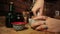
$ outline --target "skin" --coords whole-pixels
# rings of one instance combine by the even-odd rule
[[[60,20],[48,17],[47,19],[46,17],[46,23],[45,21],[46,25],[42,23],[44,22],[40,21],[39,21],[31,24],[31,27],[33,27],[37,26],[35,29],[36,30],[44,31],[53,32],[60,32]],[[47,25],[48,29],[46,29],[48,30],[44,29]],[[34,17],[36,18],[32,18],[36,20],[36,19],[40,19],[38,18]],[[38,26],[38,25],[39,25],[40,26]]]
[[[41,16],[43,12],[44,0],[36,0],[36,1],[32,9],[34,16],[36,16],[36,13],[38,9],[40,13]],[[41,1],[41,2],[40,3],[40,1]]]
[[[46,23],[45,21],[46,25],[45,24],[44,25],[42,21],[39,21],[31,24],[31,27],[33,27],[37,26],[35,29],[36,30],[44,31],[55,32],[60,32],[60,20],[48,17],[44,16],[43,13],[44,0],[37,0],[32,9],[34,16],[34,18],[31,18],[36,20],[41,19],[45,19],[46,21]],[[36,11],[39,10],[39,15],[37,17]],[[44,29],[47,25],[48,29],[46,29],[48,30]],[[41,2],[40,3],[40,1],[41,1]],[[38,26],[38,25],[39,25],[40,26]]]

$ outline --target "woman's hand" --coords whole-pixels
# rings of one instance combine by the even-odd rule
[[[40,20],[40,21],[36,21],[37,22],[31,23],[31,27],[34,28],[35,30],[41,30],[41,31],[60,32],[60,20],[58,20],[53,18],[45,17],[45,16],[43,16],[43,6],[44,6],[44,0],[37,0],[33,7],[32,10],[35,17],[33,18],[34,20]],[[39,10],[39,15],[38,16],[36,15],[37,10]],[[46,20],[45,22],[43,22],[44,20]],[[46,29],[48,27],[48,29]],[[41,20],[42,20],[42,21]]]
[[[36,20],[41,19],[46,19],[46,21],[45,22],[41,21],[37,21],[37,22],[31,24],[31,27],[35,29],[36,30],[44,31],[55,32],[60,32],[60,20],[58,20],[53,18],[42,16],[38,16],[40,17],[36,17],[32,19],[38,19]],[[46,28],[47,28],[47,29],[46,30]]]
[[[60,20],[52,18],[48,18],[46,21],[46,25],[48,26],[48,30],[46,31],[55,32],[60,32]]]
[[[36,15],[36,13],[38,10],[41,16],[43,12],[44,3],[44,0],[36,0],[36,1],[32,9],[32,11],[34,15],[35,17]]]

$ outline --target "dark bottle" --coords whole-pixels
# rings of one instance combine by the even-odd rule
[[[9,11],[6,16],[6,27],[11,28],[12,26],[11,22],[13,22],[14,18],[14,9],[13,2],[10,2],[9,7]]]

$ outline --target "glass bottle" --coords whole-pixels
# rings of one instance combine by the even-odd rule
[[[14,7],[13,2],[10,2],[9,7],[9,11],[6,16],[6,27],[11,28],[12,26],[11,22],[13,22],[15,14],[14,16]]]

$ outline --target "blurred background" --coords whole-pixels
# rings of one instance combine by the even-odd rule
[[[20,12],[24,11],[28,9],[30,9],[30,8],[32,4],[32,0],[0,0],[0,16],[5,15],[9,10],[9,2],[12,1],[14,2],[15,11],[14,9],[15,12]],[[48,11],[46,13],[47,16],[53,17],[55,15],[55,11],[58,11],[56,10],[60,11],[60,0],[45,0],[45,2],[44,11]]]
[[[15,3],[14,4],[15,10],[13,11],[20,12],[25,11],[25,10],[29,9],[30,5],[31,3],[32,5],[32,1],[30,0],[0,0],[0,15],[5,15],[9,10],[9,4],[11,1]]]
[[[24,18],[25,18],[25,22],[27,22],[27,20],[29,16],[29,13],[30,12],[33,5],[33,0],[0,0],[0,29],[1,30],[0,33],[3,33],[4,34],[3,32],[4,32],[8,34],[7,32],[9,31],[9,34],[11,32],[11,34],[15,33],[16,34],[16,32],[13,30],[11,31],[12,30],[5,27],[5,23],[6,23],[6,16],[9,11],[10,11],[9,6],[10,6],[10,2],[13,2],[14,5],[14,11],[15,13],[22,13]],[[48,16],[48,17],[57,18],[60,19],[60,0],[44,0],[45,2],[44,2],[44,15]],[[29,33],[31,34],[30,32],[32,31],[34,31],[34,32],[32,32],[33,34],[39,34],[39,32],[36,32],[36,31],[29,29],[29,32],[27,31],[26,32],[28,32],[27,34]],[[23,32],[19,32],[19,34],[22,33],[26,31],[23,31]],[[32,12],[30,14],[33,15]],[[1,27],[2,25],[3,27]],[[36,33],[34,33],[35,31]],[[45,34],[45,32],[44,33]],[[21,14],[20,14],[21,15]],[[7,32],[6,32],[7,31]],[[24,34],[25,34],[25,33]]]
[[[26,14],[30,11],[31,7],[33,4],[33,0],[0,0],[0,17],[3,18],[4,19],[6,15],[9,11],[9,3],[12,1],[14,4],[14,12],[21,13],[25,12],[24,13]],[[54,18],[56,17],[56,18],[60,18],[60,0],[45,0],[44,7],[44,14],[47,16]],[[58,13],[58,17],[55,16],[57,16],[57,15]],[[4,17],[2,17],[2,16],[3,16]]]

